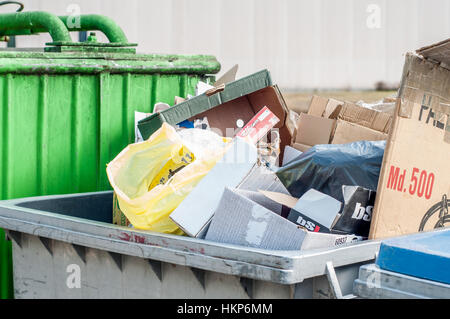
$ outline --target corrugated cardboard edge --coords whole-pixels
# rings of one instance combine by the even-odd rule
[[[400,88],[398,95],[402,101],[400,108],[396,113],[399,117],[410,118],[415,104],[424,104],[423,97],[425,93],[433,97],[433,104],[429,105],[435,112],[439,112],[450,115],[450,101],[444,98],[450,91],[450,71],[439,66],[439,64],[428,61],[412,53],[407,53]],[[425,81],[426,78],[433,79],[433,81]],[[449,126],[448,120],[446,125]]]
[[[292,209],[295,206],[299,199],[286,194],[279,193],[275,192],[259,190],[259,192],[269,199]]]
[[[419,54],[423,56],[423,57],[436,63],[440,63],[442,67],[450,69],[450,38],[445,40],[438,43],[421,48],[415,51]]]
[[[380,185],[386,185],[386,178],[388,178],[388,174],[383,174],[387,169],[387,164],[391,161],[393,145],[396,139],[396,134],[399,120],[399,116],[395,116],[393,122],[391,129],[386,142],[386,145],[381,168],[380,171],[380,175],[378,183],[380,189]],[[378,228],[379,218],[378,208],[385,192],[378,192],[376,197],[373,211],[372,215],[372,219],[369,234],[369,239],[374,239],[374,234]],[[396,115],[400,111],[401,105],[401,100],[397,98],[396,107]]]
[[[362,107],[353,103],[345,102],[344,105],[339,112],[337,118],[342,120],[356,124],[374,130],[384,133],[388,133],[392,124],[392,117],[390,114],[373,110],[371,109]],[[331,114],[335,117],[335,112]]]

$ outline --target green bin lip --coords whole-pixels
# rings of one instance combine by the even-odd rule
[[[56,52],[18,51],[4,50],[0,52],[0,74],[10,73],[21,74],[95,74],[103,72],[118,73],[156,74],[199,74],[204,75],[217,73],[221,70],[221,65],[214,56],[208,55],[185,55],[163,54],[143,54],[121,53],[77,52],[60,53]]]

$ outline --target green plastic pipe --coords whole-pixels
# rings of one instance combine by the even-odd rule
[[[69,31],[100,31],[104,33],[108,39],[110,43],[128,43],[128,39],[122,29],[118,26],[116,22],[110,18],[102,15],[92,14],[87,15],[73,16],[59,16]]]
[[[53,42],[72,42],[68,29],[58,16],[45,12],[35,11],[37,12],[25,12],[5,14],[0,14],[0,35],[12,35],[31,34],[38,29],[49,33],[52,38]]]
[[[128,43],[127,38],[122,29],[118,26],[116,22],[110,18],[102,15],[91,14],[89,15],[52,17],[60,20],[68,31],[100,31],[104,33],[108,39],[110,43]],[[2,18],[7,15],[0,15],[0,35],[28,35],[47,32],[51,33],[48,28],[35,23],[20,27],[15,24],[10,24],[9,20],[3,22]],[[69,35],[69,38],[63,41],[61,40],[57,40],[52,36],[54,42],[72,42]],[[31,13],[35,14],[40,14],[45,12],[28,12],[24,13],[18,13],[20,14],[27,15]],[[57,24],[61,27],[61,23]]]

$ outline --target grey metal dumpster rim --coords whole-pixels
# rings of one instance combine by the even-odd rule
[[[212,242],[200,239],[146,231],[100,222],[27,208],[15,206],[18,204],[37,200],[84,196],[94,194],[109,193],[103,192],[33,197],[4,201],[0,201],[0,228],[15,232],[14,240],[20,245],[20,234],[24,233],[119,254],[166,262],[216,272],[259,280],[269,281],[282,284],[292,284],[299,283],[306,279],[327,274],[327,263],[332,262],[333,266],[337,267],[374,260],[381,241],[371,240],[353,244],[335,249],[325,249],[305,251],[279,251],[258,249]]]

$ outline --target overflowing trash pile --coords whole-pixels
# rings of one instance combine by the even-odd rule
[[[278,87],[274,84],[267,69],[240,79],[220,79],[213,86],[199,81],[196,90],[196,96],[174,97],[174,106],[157,102],[152,114],[136,112],[135,143],[126,147],[107,167],[108,178],[114,190],[113,223],[139,229],[188,236],[216,242],[276,250],[301,250],[339,246],[368,238],[372,212],[387,138],[392,122],[392,115],[366,106],[313,96],[307,113],[296,114],[288,108]]]
[[[417,51],[424,56],[409,54],[406,59],[404,76],[397,98],[389,97],[374,103],[340,101],[335,99],[312,96],[308,111],[299,115],[288,108],[278,87],[272,83],[271,75],[266,69],[235,81],[236,66],[214,84],[199,82],[194,96],[174,97],[174,106],[157,103],[152,114],[136,113],[136,144],[130,145],[107,166],[108,178],[114,190],[114,223],[123,226],[187,236],[223,243],[277,250],[299,250],[340,246],[351,242],[421,231],[446,226],[448,201],[445,192],[447,178],[437,180],[436,172],[448,170],[448,161],[437,150],[448,156],[448,102],[448,75],[445,66],[438,66],[427,56],[434,57],[448,46],[449,40]],[[420,93],[431,87],[440,94],[429,95]],[[413,157],[417,163],[412,168],[409,162]],[[434,78],[431,84],[422,79]],[[419,153],[422,160],[416,160]]]

